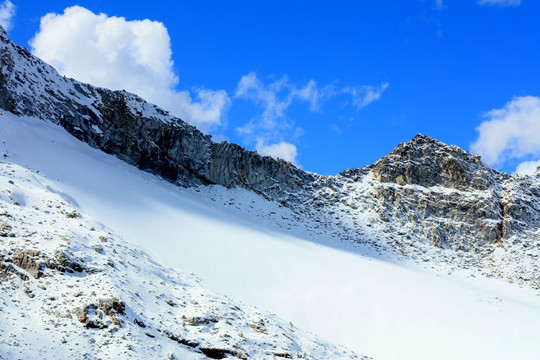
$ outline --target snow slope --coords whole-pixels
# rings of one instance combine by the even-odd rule
[[[160,265],[135,246],[120,239],[106,228],[79,213],[64,200],[65,196],[48,187],[40,175],[14,164],[0,162],[0,359],[215,359],[229,358],[240,359],[320,359],[324,358],[361,359],[357,355],[343,348],[331,345],[281,319],[207,290],[195,276]]]
[[[380,360],[399,359],[538,359],[540,352],[540,300],[533,290],[482,277],[477,270],[457,271],[444,264],[430,263],[428,269],[401,262],[391,256],[381,256],[366,248],[353,246],[315,228],[317,224],[306,218],[301,219],[276,203],[268,202],[254,194],[240,189],[227,190],[218,186],[182,189],[91,148],[72,137],[59,127],[32,118],[19,118],[4,112],[0,118],[0,154],[6,154],[5,160],[40,172],[45,185],[72,206],[147,251],[157,260],[169,266],[195,272],[207,287],[276,314],[333,342],[342,344]]]

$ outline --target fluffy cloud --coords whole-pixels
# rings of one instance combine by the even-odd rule
[[[293,102],[304,102],[309,104],[310,111],[321,111],[323,102],[339,95],[350,96],[354,107],[358,110],[368,105],[381,97],[388,84],[384,83],[378,86],[337,87],[337,81],[320,87],[313,78],[302,86],[292,83],[287,76],[268,83],[262,82],[254,71],[242,77],[235,92],[235,97],[252,101],[262,112],[243,126],[236,128],[238,132],[250,141],[257,144],[256,148],[259,153],[282,158],[294,162],[297,155],[297,147],[290,142],[298,138],[303,132],[302,128],[295,127],[295,122],[287,116],[287,111]],[[285,137],[289,141],[284,141]]]
[[[502,164],[508,160],[519,160],[532,157],[540,158],[540,98],[533,96],[524,96],[522,97],[516,97],[505,105],[502,109],[495,109],[484,114],[485,121],[483,121],[477,129],[479,133],[479,137],[471,146],[472,151],[480,154],[486,163],[493,165]],[[529,165],[524,164],[523,168]]]
[[[0,25],[7,31],[9,31],[12,27],[12,19],[15,14],[16,10],[16,8],[12,2],[8,0],[5,0],[0,7]]]
[[[80,6],[74,6],[65,9],[63,14],[48,13],[41,20],[40,29],[31,42],[33,53],[55,67],[64,75],[99,86],[114,89],[123,89],[137,94],[149,101],[169,110],[174,114],[206,131],[220,124],[229,104],[229,99],[225,91],[215,91],[202,88],[194,89],[196,101],[188,91],[175,91],[179,78],[174,74],[170,40],[167,29],[161,22],[146,20],[128,21],[122,17],[110,17],[105,14],[96,14]]]
[[[478,4],[481,5],[490,5],[509,6],[516,6],[520,5],[521,1],[522,0],[478,0]]]
[[[282,142],[276,144],[268,145],[264,144],[262,141],[258,141],[256,148],[257,152],[262,155],[268,155],[276,158],[280,158],[293,163],[298,164],[296,159],[297,155],[297,147],[293,144],[282,141]]]
[[[516,167],[515,173],[519,175],[530,175],[535,174],[537,170],[540,166],[540,160],[536,161],[529,161],[523,162]]]

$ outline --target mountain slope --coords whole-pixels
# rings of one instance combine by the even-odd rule
[[[540,351],[535,335],[539,333],[539,288],[540,174],[524,177],[509,176],[486,167],[477,156],[422,135],[400,145],[386,157],[363,169],[349,169],[335,176],[320,176],[227,143],[214,144],[209,136],[130,93],[97,88],[60,76],[56,71],[13,43],[0,31],[0,107],[8,112],[1,115],[0,139],[6,160],[45,174],[44,183],[76,209],[137,244],[165,264],[198,272],[207,286],[279,314],[324,337],[384,359],[456,358],[465,359],[535,359]],[[125,163],[89,148],[51,124],[57,124],[92,147],[113,154]],[[135,169],[127,163],[166,179],[169,183]]]
[[[200,277],[205,287],[273,313],[332,342],[341,344],[379,360],[460,359],[469,360],[518,358],[524,360],[535,360],[540,350],[536,334],[540,333],[540,300],[529,286],[520,290],[516,285],[484,277],[492,270],[462,265],[460,253],[427,245],[419,248],[415,243],[408,249],[422,266],[401,260],[383,249],[340,241],[340,236],[326,231],[317,218],[299,217],[290,209],[276,202],[270,202],[251,192],[240,188],[228,189],[218,186],[180,188],[79,142],[59,127],[39,120],[4,114],[0,118],[0,154],[6,154],[4,161],[22,165],[39,173],[44,185],[86,217],[113,230],[115,234],[140,246],[157,261],[171,267],[193,271]],[[526,269],[512,271],[525,275],[533,269],[534,257],[522,258],[512,266],[521,266]],[[504,258],[509,251],[496,246],[491,256]]]
[[[267,313],[210,292],[200,285],[196,277],[158,264],[142,251],[118,238],[101,225],[79,213],[49,187],[41,176],[16,165],[2,162],[0,166],[0,312],[0,358],[48,359],[59,358],[82,359],[95,358],[104,359],[133,358],[206,359],[237,358],[241,359],[286,358],[318,359],[329,358],[360,358],[348,351],[328,344]]]
[[[0,57],[2,61],[0,83],[0,107],[17,115],[30,115],[61,125],[70,133],[91,146],[112,154],[127,162],[182,186],[218,184],[228,188],[239,186],[290,208],[296,217],[317,219],[317,228],[339,237],[343,241],[366,244],[413,259],[428,251],[424,244],[455,250],[452,254],[441,252],[441,258],[454,262],[456,256],[461,267],[476,266],[490,274],[540,289],[537,263],[526,277],[509,264],[521,261],[520,252],[530,248],[530,240],[536,245],[540,223],[539,200],[535,190],[539,178],[532,176],[524,180],[487,168],[477,156],[422,135],[400,145],[386,157],[362,169],[350,169],[336,176],[322,176],[304,171],[284,161],[260,156],[237,145],[224,142],[218,144],[192,126],[132,94],[99,88],[60,76],[54,69],[11,42],[5,33],[0,29]],[[491,255],[497,245],[509,249],[510,255],[504,259]],[[530,197],[518,189],[529,183]],[[528,205],[526,211],[510,204]]]

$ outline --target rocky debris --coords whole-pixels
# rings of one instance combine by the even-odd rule
[[[169,339],[178,343],[192,348],[197,348],[199,345],[199,343],[181,338],[177,336],[166,330],[162,332],[169,338]]]
[[[84,261],[75,257],[70,250],[56,249],[54,258],[47,258],[45,262],[47,267],[51,269],[55,269],[61,272],[73,273],[76,272],[80,273],[87,270],[84,265]]]
[[[111,325],[121,327],[122,323],[118,316],[125,315],[125,310],[126,306],[124,302],[120,301],[113,297],[114,298],[100,299],[96,302],[89,303],[83,307],[76,310],[77,320],[87,328],[103,329],[107,328]]]
[[[5,261],[5,256],[1,254],[0,255],[0,281],[2,281],[6,279],[13,271],[14,270],[13,266]]]
[[[184,320],[184,324],[186,324],[190,326],[197,326],[206,325],[212,323],[217,323],[219,319],[212,317],[207,318],[205,317],[191,317]]]
[[[78,218],[79,216],[79,215],[76,211],[73,211],[66,213],[66,217],[69,218]]]
[[[144,324],[145,323],[137,319],[135,319],[134,322],[136,324],[140,327],[142,328],[146,328],[146,325]]]
[[[81,272],[86,271],[82,260],[75,258],[68,250],[56,249],[54,257],[50,257],[38,250],[24,249],[15,249],[11,256],[2,256],[0,264],[0,272],[4,277],[9,273],[14,273],[25,281],[30,278],[24,274],[29,275],[36,279],[38,279],[44,276],[46,269],[55,269],[62,273],[66,272],[68,273]],[[19,271],[10,264],[14,265],[18,268],[24,270],[24,272]]]
[[[6,237],[10,236],[11,231],[12,227],[7,223],[3,221],[0,221],[0,237]]]
[[[267,333],[267,329],[263,318],[257,322],[248,324],[249,327],[260,333],[268,334]]]
[[[28,274],[37,279],[43,276],[45,267],[46,267],[44,262],[39,256],[41,252],[34,250],[15,250],[13,257],[13,263],[18,267],[26,271]]]

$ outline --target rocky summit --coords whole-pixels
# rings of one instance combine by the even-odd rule
[[[20,116],[31,116],[60,125],[71,134],[93,147],[114,155],[130,164],[184,187],[215,184],[228,188],[242,187],[291,209],[298,218],[311,217],[323,229],[339,236],[343,241],[366,244],[379,251],[386,249],[405,258],[429,263],[435,250],[438,258],[458,266],[477,267],[489,276],[501,277],[540,289],[538,262],[529,260],[538,258],[540,243],[540,174],[529,176],[510,176],[487,167],[478,156],[423,135],[417,135],[410,141],[400,144],[389,154],[375,163],[360,169],[349,169],[335,176],[323,176],[305,171],[286,161],[264,156],[227,142],[215,143],[211,138],[180,119],[128,92],[103,89],[63,77],[53,68],[32,55],[25,49],[12,43],[2,29],[0,35],[0,108]],[[527,262],[526,270],[512,265]]]

